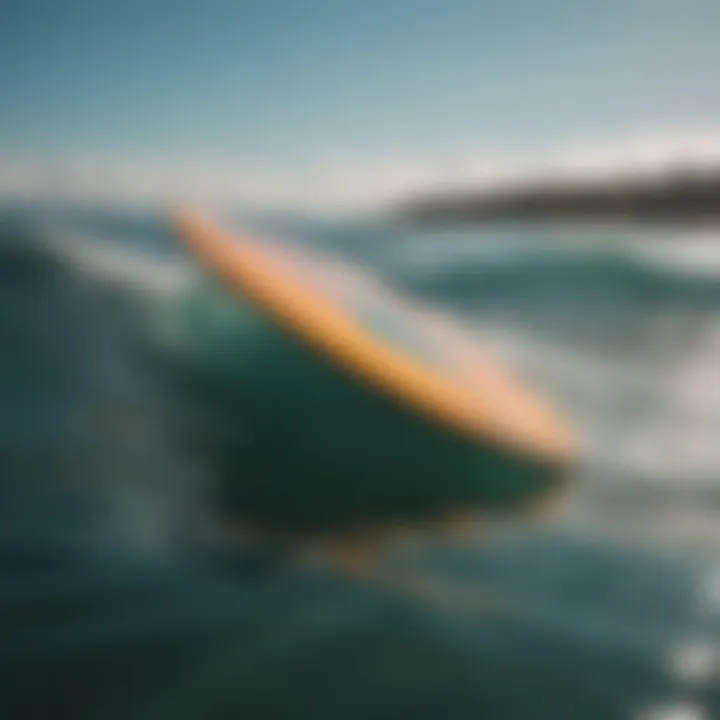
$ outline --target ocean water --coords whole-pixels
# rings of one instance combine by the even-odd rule
[[[503,651],[542,661],[543,652],[559,659],[571,647],[568,679],[601,675],[609,693],[625,699],[630,717],[693,719],[720,717],[720,250],[720,231],[510,225],[446,230],[416,228],[380,219],[227,216],[226,221],[336,253],[365,265],[402,291],[435,304],[466,322],[488,348],[552,398],[575,426],[583,453],[565,513],[553,525],[506,527],[476,547],[423,549],[413,562],[435,598],[469,619],[490,612],[515,616],[525,631],[503,641]],[[0,213],[0,263],[16,267],[16,281],[0,287],[1,311],[37,333],[39,352],[14,355],[12,339],[3,339],[0,360],[0,448],[72,444],[85,474],[119,501],[118,528],[131,527],[138,541],[165,547],[196,510],[196,493],[204,478],[172,434],[177,417],[187,411],[162,383],[163,369],[172,364],[172,328],[152,323],[188,279],[189,267],[160,214],[25,206]],[[76,295],[70,322],[57,328],[52,311],[63,298],[53,296],[50,309],[23,294],[22,275],[56,263],[71,271]],[[30,377],[35,390],[31,399],[14,391]],[[495,641],[469,628],[467,641]],[[70,404],[72,422],[58,422]]]

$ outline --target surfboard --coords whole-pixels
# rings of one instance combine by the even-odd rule
[[[551,404],[529,389],[501,364],[493,360],[466,329],[445,315],[399,296],[370,275],[349,264],[296,246],[235,233],[194,212],[181,211],[173,218],[180,236],[198,262],[218,278],[233,292],[245,297],[259,312],[272,318],[284,331],[301,339],[339,373],[349,374],[379,392],[391,403],[399,404],[429,421],[484,444],[490,443],[561,465],[571,463],[575,455],[572,433]]]

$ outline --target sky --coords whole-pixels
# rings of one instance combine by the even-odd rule
[[[184,194],[261,202],[315,202],[382,197],[411,188],[460,180],[491,181],[538,166],[606,166],[624,162],[650,162],[673,153],[720,157],[720,42],[720,1],[709,0],[0,0],[0,196],[61,191],[79,196],[107,195],[139,200]]]

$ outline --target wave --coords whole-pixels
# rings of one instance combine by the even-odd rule
[[[461,232],[407,237],[388,249],[384,259],[397,277],[413,288],[437,295],[460,298],[464,295],[486,296],[496,291],[508,296],[517,291],[557,294],[621,293],[627,290],[665,300],[671,295],[712,302],[720,302],[720,236],[694,234],[672,235],[574,233],[549,231],[505,230],[501,232]]]
[[[700,281],[720,281],[720,231],[716,234],[706,233],[696,233],[679,237],[659,238],[627,248],[625,252],[630,259],[634,259],[642,266],[653,268],[657,272],[677,278],[694,279]]]
[[[335,250],[373,267],[396,284],[461,316],[488,346],[542,390],[553,396],[577,427],[584,453],[581,482],[612,495],[636,487],[655,487],[658,494],[678,488],[695,503],[705,502],[697,491],[713,487],[720,472],[720,453],[714,435],[720,419],[720,394],[713,379],[720,360],[720,288],[710,259],[720,259],[720,251],[706,238],[691,237],[670,246],[670,239],[631,238],[628,242],[568,234],[554,238],[547,230],[523,237],[515,230],[484,239],[476,233],[434,236],[401,234],[393,225],[331,229],[326,224],[319,240],[304,225],[302,241],[333,247],[333,233],[339,233]],[[25,240],[29,255],[41,251],[67,267],[104,299],[101,324],[114,328],[116,352],[125,358],[125,387],[161,396],[158,380],[140,382],[148,358],[131,345],[150,345],[161,354],[159,376],[170,373],[179,359],[173,340],[172,305],[193,277],[193,266],[167,242],[152,239],[146,248],[139,240],[141,223],[134,224],[128,241],[120,221],[97,235],[77,223],[51,223]],[[98,342],[94,364],[112,365]],[[599,511],[602,504],[596,492],[591,501]],[[155,221],[148,223],[148,236],[157,231]]]
[[[455,307],[475,329],[481,339],[556,397],[581,431],[584,450],[573,517],[553,533],[526,531],[487,541],[481,552],[442,550],[422,560],[433,574],[433,601],[445,603],[468,621],[467,641],[487,644],[488,638],[471,632],[473,617],[491,612],[520,619],[525,630],[510,647],[504,635],[498,651],[546,654],[552,643],[570,643],[594,656],[611,658],[618,669],[611,679],[620,689],[634,683],[633,667],[660,679],[651,689],[659,698],[698,637],[710,644],[717,640],[718,568],[714,558],[719,541],[710,496],[720,472],[720,455],[715,438],[720,416],[720,393],[712,394],[720,355],[720,316],[714,307],[694,302],[674,318],[665,317],[667,309],[696,297],[694,275],[656,258],[605,249],[529,248],[528,244],[476,248],[469,242],[445,255],[441,251],[421,271],[411,245],[389,246],[378,230],[371,247],[351,250],[400,284],[430,287],[442,277],[447,284],[434,298],[453,307],[452,268],[463,268],[467,282]],[[160,341],[159,326],[147,323],[178,297],[193,271],[182,257],[157,242],[150,248],[123,238],[122,225],[102,234],[69,224],[50,224],[22,234],[0,234],[0,293],[2,333],[18,322],[35,362],[0,354],[0,445],[18,441],[17,405],[31,401],[39,377],[46,403],[33,405],[28,447],[37,450],[70,414],[75,418],[74,441],[83,461],[70,469],[88,475],[88,485],[112,489],[118,532],[147,547],[165,549],[203,523],[204,499],[196,489],[206,479],[174,437],[176,421],[197,411],[163,383],[174,359],[166,354],[155,365],[144,350],[147,340]],[[616,302],[624,315],[633,315],[632,335],[638,336],[642,323],[653,325],[640,346],[665,338],[665,350],[632,354],[615,350],[600,352],[580,332],[552,333],[548,329],[570,311],[584,327],[600,318],[598,307],[613,298],[619,271],[628,287],[661,277],[669,290],[658,318],[644,297],[627,292]],[[692,554],[671,562],[658,550],[661,541],[684,547],[701,536],[708,557]],[[671,444],[681,433],[707,441],[706,455]],[[517,322],[511,311],[540,305],[535,322]],[[8,406],[4,392],[8,386],[21,391],[14,409]],[[344,235],[345,241],[363,243],[364,232]],[[645,552],[639,540],[653,536],[652,553]],[[636,551],[630,553],[622,533],[627,533]],[[543,291],[556,299],[542,305]],[[589,286],[595,302],[586,301]]]

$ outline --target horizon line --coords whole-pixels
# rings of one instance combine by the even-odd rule
[[[249,167],[240,160],[233,166],[174,159],[146,162],[126,158],[50,157],[23,158],[0,150],[0,202],[35,201],[150,206],[176,204],[190,201],[202,205],[242,205],[261,210],[378,210],[416,194],[458,191],[490,192],[531,183],[574,182],[612,183],[630,178],[651,180],[676,171],[715,171],[720,169],[720,130],[693,128],[689,129],[651,130],[605,141],[576,143],[527,155],[486,148],[432,157],[402,155],[371,158],[322,161],[306,167]]]

